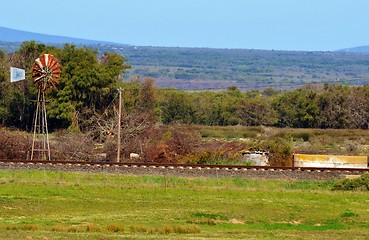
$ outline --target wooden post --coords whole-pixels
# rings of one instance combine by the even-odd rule
[[[118,125],[117,148],[117,162],[120,162],[120,156],[121,140],[121,117],[122,101],[122,95],[121,93],[122,89],[120,88],[118,89],[119,93],[119,102],[118,119]]]

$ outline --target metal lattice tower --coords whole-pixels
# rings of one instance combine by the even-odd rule
[[[50,91],[56,89],[56,85],[59,83],[58,78],[60,78],[60,65],[57,60],[53,55],[49,54],[43,54],[38,58],[36,59],[34,65],[33,64],[32,77],[34,82],[37,86],[38,90],[38,94],[36,104],[36,108],[33,125],[33,135],[31,156],[31,160],[37,159],[40,160],[51,160],[47,121],[46,106],[45,92]]]

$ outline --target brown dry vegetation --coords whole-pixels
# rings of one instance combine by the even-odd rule
[[[316,154],[365,155],[369,155],[369,139],[368,130],[299,129],[259,127],[243,127],[239,126],[219,127],[195,126],[177,124],[163,125],[156,123],[146,116],[138,116],[135,121],[131,121],[130,125],[125,124],[122,133],[121,157],[122,161],[133,161],[163,163],[226,164],[243,164],[240,151],[247,149],[266,150],[270,152],[270,164],[274,166],[291,166],[291,152]],[[97,137],[92,134],[75,133],[63,130],[51,134],[50,139],[52,159],[64,161],[116,161],[117,138],[114,134]],[[0,127],[0,159],[28,159],[31,140],[31,135],[19,131]],[[129,159],[129,154],[134,152],[140,154],[140,159],[133,160]]]
[[[15,130],[13,131],[10,130],[0,126],[0,159],[26,159],[27,157],[27,153],[30,141],[28,140],[30,140],[27,135],[23,132]]]

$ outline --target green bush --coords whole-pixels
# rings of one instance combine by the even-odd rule
[[[340,180],[336,183],[333,185],[332,190],[354,191],[369,191],[369,173],[367,173],[357,178],[351,179],[346,179]]]
[[[340,215],[340,217],[344,218],[348,218],[357,217],[358,215],[358,214],[353,212],[350,210],[346,210],[345,212]]]
[[[256,132],[250,131],[246,131],[248,132],[244,132],[242,135],[243,138],[257,138],[258,134]]]
[[[298,139],[302,139],[304,142],[308,142],[312,136],[313,135],[309,132],[294,132],[296,133],[291,133],[292,138],[296,140]]]
[[[290,139],[286,137],[287,138],[279,137],[281,136],[277,137],[274,137],[265,141],[260,143],[259,149],[263,149],[268,150],[270,154],[269,157],[269,164],[272,166],[292,166],[292,143]]]

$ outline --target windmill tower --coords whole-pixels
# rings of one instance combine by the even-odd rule
[[[50,145],[49,141],[47,120],[45,92],[50,91],[50,92],[54,89],[56,89],[56,85],[59,83],[58,78],[60,78],[60,65],[57,60],[53,55],[49,54],[43,54],[38,58],[36,59],[34,65],[33,64],[32,76],[34,84],[36,84],[38,89],[38,94],[36,104],[36,109],[34,117],[33,128],[33,135],[31,156],[30,160],[51,160],[50,151]]]

